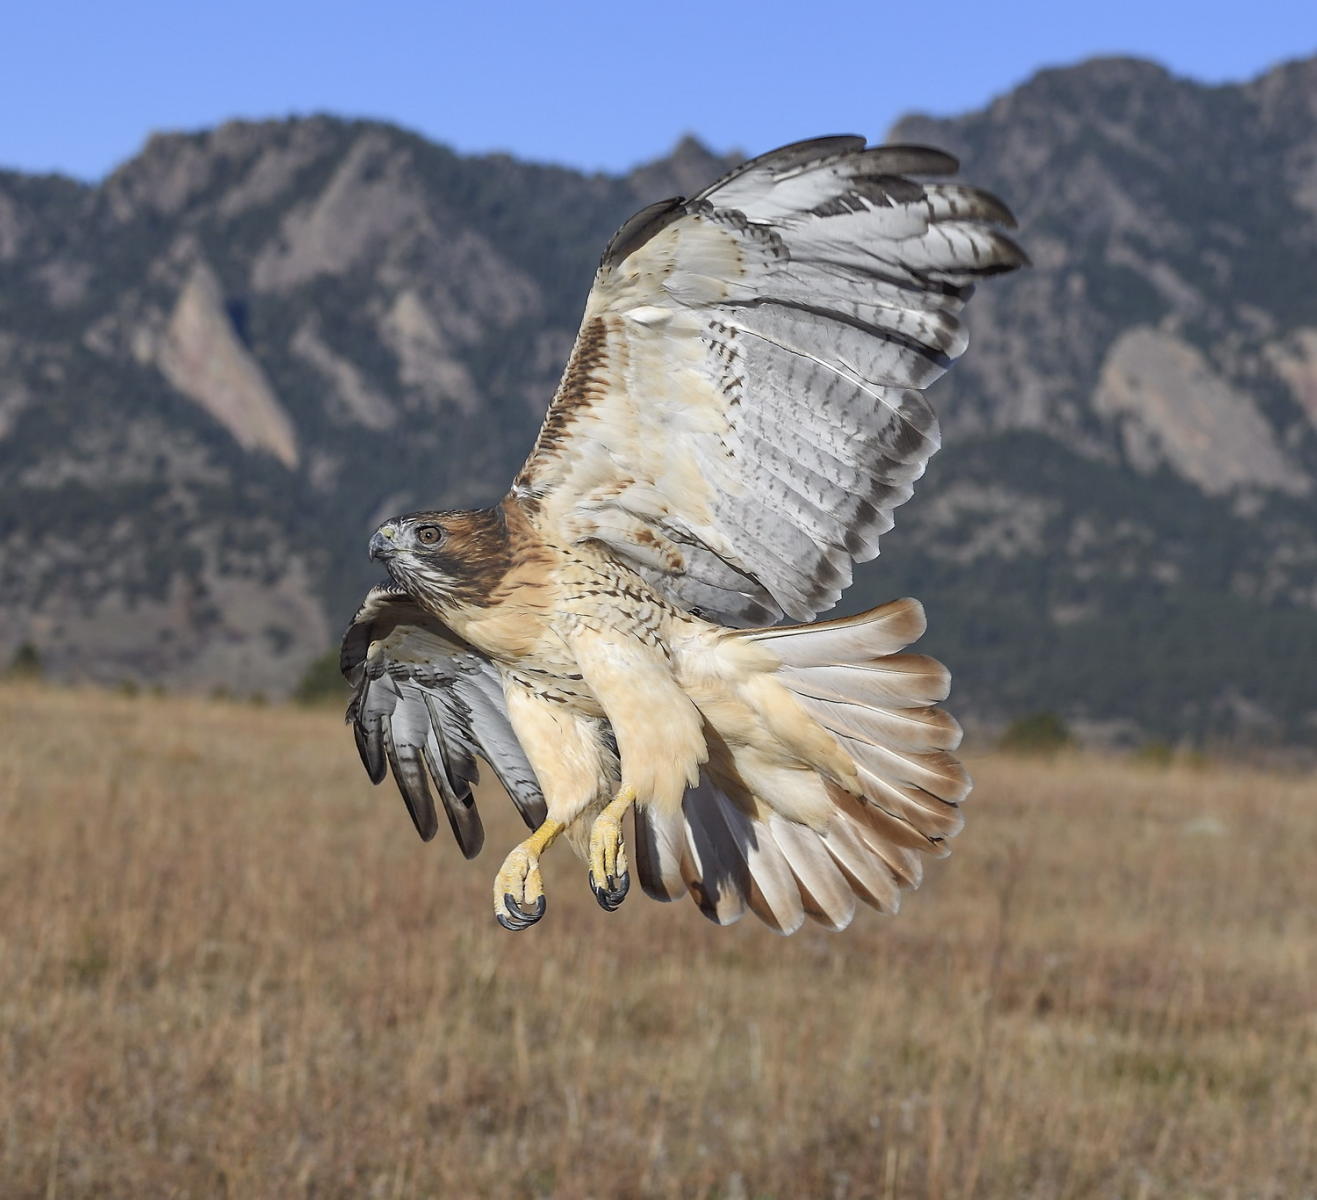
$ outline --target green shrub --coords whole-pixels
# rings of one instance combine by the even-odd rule
[[[11,679],[40,679],[44,673],[44,669],[39,652],[34,644],[25,641],[18,648],[6,673]]]
[[[1027,755],[1053,755],[1076,746],[1075,739],[1065,721],[1056,712],[1044,711],[1026,715],[1016,719],[1008,726],[999,743],[999,749],[1008,753]]]
[[[1171,766],[1176,759],[1176,753],[1173,747],[1164,740],[1155,739],[1146,742],[1135,751],[1132,757],[1134,762],[1145,767],[1163,769]]]
[[[298,703],[308,705],[337,704],[346,700],[347,684],[339,669],[339,651],[335,648],[324,652],[308,665],[293,693],[293,699]]]

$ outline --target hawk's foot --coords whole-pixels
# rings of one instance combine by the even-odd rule
[[[546,903],[539,863],[540,856],[565,828],[559,821],[547,820],[531,836],[511,851],[496,876],[494,887],[494,914],[500,925],[509,930],[518,931],[533,925],[544,915]]]
[[[620,906],[629,889],[629,876],[622,829],[622,819],[636,799],[635,789],[625,785],[617,795],[597,816],[591,828],[589,857],[590,869],[590,884],[600,906],[607,911],[614,911]]]

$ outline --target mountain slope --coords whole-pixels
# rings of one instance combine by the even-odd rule
[[[1317,655],[1317,503],[1317,288],[1317,234],[1312,220],[1317,193],[1317,60],[1289,64],[1244,87],[1203,88],[1144,61],[1109,59],[1043,73],[981,112],[950,120],[907,117],[891,136],[943,145],[959,155],[966,175],[1011,198],[1035,269],[975,298],[972,349],[939,397],[948,446],[925,481],[932,500],[911,510],[886,549],[900,578],[934,596],[931,643],[963,667],[957,678],[973,709],[1052,706],[1100,722],[1124,721],[1168,735],[1301,739],[1311,735],[1317,695],[1307,668]]]
[[[727,164],[693,142],[623,179],[492,158],[465,158],[390,126],[317,117],[158,137],[100,186],[0,173],[0,656],[30,639],[57,674],[282,693],[333,639],[372,574],[361,547],[378,518],[410,507],[490,501],[501,492],[529,445],[570,344],[597,255],[615,226],[639,205],[712,179]],[[947,446],[846,604],[850,609],[912,591],[930,608],[928,647],[956,669],[956,711],[989,723],[1031,709],[1056,707],[1097,735],[1302,740],[1317,722],[1317,686],[1309,678],[1317,636],[1317,60],[1288,64],[1245,86],[1205,88],[1135,60],[1099,60],[1041,74],[980,112],[949,120],[907,117],[890,137],[942,145],[961,155],[966,178],[997,191],[1016,209],[1034,269],[984,288],[970,309],[972,350],[933,392]]]
[[[620,218],[650,196],[627,182],[493,158],[468,160],[387,125],[314,118],[159,137],[97,189],[55,179],[0,176],[0,600],[5,618],[1,650],[32,640],[55,674],[282,693],[333,639],[372,576],[361,548],[373,522],[402,508],[496,498],[529,445],[571,342],[598,251]],[[689,145],[675,156],[671,170],[717,175],[724,163]],[[665,182],[662,162],[644,172],[649,187]]]

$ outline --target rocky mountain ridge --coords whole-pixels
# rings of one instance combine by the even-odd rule
[[[0,661],[30,640],[56,675],[282,695],[331,643],[373,575],[360,547],[375,521],[402,508],[494,500],[525,454],[568,352],[596,259],[613,228],[644,202],[697,189],[729,164],[694,141],[626,177],[591,175],[494,156],[467,158],[386,124],[317,117],[159,136],[99,186],[0,171]],[[851,609],[910,591],[926,601],[932,624],[926,646],[956,669],[955,711],[988,724],[1031,709],[1056,708],[1098,736],[1302,741],[1317,725],[1317,686],[1308,679],[1317,639],[1317,58],[1284,65],[1246,85],[1208,88],[1136,60],[1107,59],[1042,73],[985,109],[956,119],[905,118],[889,138],[942,145],[961,156],[964,177],[998,192],[1015,208],[1034,269],[984,288],[969,309],[972,350],[933,392],[947,446],[846,602]]]

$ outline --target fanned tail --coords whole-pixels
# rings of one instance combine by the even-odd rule
[[[949,673],[928,656],[903,652],[926,628],[921,604],[906,598],[848,619],[749,631],[735,635],[767,650],[779,666],[746,685],[773,745],[789,745],[797,757],[773,756],[753,745],[719,743],[716,722],[711,719],[714,752],[700,786],[687,793],[680,812],[643,811],[637,814],[636,858],[641,883],[649,895],[670,901],[689,891],[705,915],[721,925],[737,921],[748,909],[781,933],[794,932],[807,916],[832,929],[842,929],[852,920],[858,899],[883,912],[896,912],[902,891],[920,884],[924,854],[941,857],[964,822],[959,806],[970,790],[971,779],[952,753],[962,737],[958,723],[935,705],[949,693]],[[793,703],[776,703],[781,692],[764,692],[765,678],[785,689]],[[828,748],[806,758],[815,744]],[[819,727],[831,736],[816,742]]]

